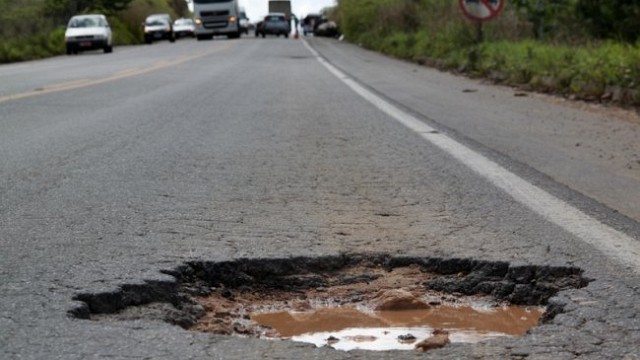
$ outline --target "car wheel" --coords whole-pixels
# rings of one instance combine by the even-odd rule
[[[72,50],[68,45],[66,48],[66,54],[68,55],[72,55]]]
[[[287,33],[283,35],[285,36],[283,37],[288,38],[289,36],[289,34]]]
[[[172,44],[173,43],[176,41],[176,36],[173,34],[171,34],[169,38],[169,40]]]
[[[266,33],[263,32],[261,35],[263,39],[264,38],[266,37]]]
[[[104,51],[104,53],[112,53],[113,49],[112,46],[109,45],[107,46],[103,49]]]

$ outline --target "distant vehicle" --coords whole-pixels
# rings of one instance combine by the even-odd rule
[[[334,37],[338,37],[340,34],[338,27],[336,23],[332,21],[327,21],[317,26],[314,32],[314,36]]]
[[[159,40],[166,39],[173,43],[176,37],[173,28],[173,23],[169,14],[155,14],[147,17],[144,24],[144,31],[145,43],[150,44],[154,41]]]
[[[195,37],[195,28],[193,20],[188,18],[181,18],[174,21],[173,26],[173,30],[175,34],[176,38],[185,37]]]
[[[226,35],[229,39],[239,38],[242,32],[240,25],[240,13],[238,0],[192,0],[193,6],[195,29],[195,33],[198,40],[211,39],[216,35]]]
[[[268,7],[268,12],[271,13],[284,13],[287,19],[291,19],[292,15],[291,6],[291,1],[287,0],[269,0]]]
[[[112,32],[105,16],[100,14],[95,14],[91,15],[83,15],[73,16],[69,22],[65,34],[66,55],[76,54],[80,51],[89,50],[103,49],[104,53],[110,53],[113,51],[112,42]]]
[[[287,39],[291,31],[291,27],[290,23],[284,13],[269,13],[264,19],[262,23],[256,31],[256,35],[260,35],[264,38],[267,35],[275,35],[277,36],[284,35]]]
[[[241,6],[240,11],[239,22],[241,30],[244,34],[248,34],[249,33],[250,25],[249,19],[246,14],[245,10]]]
[[[316,14],[308,14],[302,21],[302,23],[303,35],[307,36],[309,34],[314,33],[316,28],[325,21],[326,21],[322,15]]]

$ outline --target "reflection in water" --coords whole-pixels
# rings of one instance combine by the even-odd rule
[[[476,308],[468,306],[460,307],[443,305],[424,310],[391,311],[377,312],[362,312],[353,308],[325,308],[310,312],[292,312],[258,313],[251,315],[252,319],[262,325],[273,328],[283,337],[298,341],[309,342],[321,346],[328,344],[337,349],[343,350],[360,349],[376,350],[413,349],[415,344],[410,341],[400,340],[408,334],[412,335],[419,341],[432,335],[433,329],[444,329],[448,331],[451,342],[476,342],[487,339],[505,336],[519,336],[525,334],[527,330],[537,325],[538,321],[545,309],[537,307],[529,307],[511,306]]]

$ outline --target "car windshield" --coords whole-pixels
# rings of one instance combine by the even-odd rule
[[[220,3],[230,2],[233,0],[193,0],[194,3],[199,4]]]
[[[97,27],[101,23],[98,18],[94,17],[83,17],[79,18],[72,18],[69,23],[68,27],[71,28],[84,28]]]
[[[190,25],[192,22],[192,20],[190,19],[179,19],[174,22],[175,25]]]
[[[282,22],[286,21],[284,16],[267,16],[266,21],[273,22],[282,21]]]
[[[165,19],[161,18],[149,18],[151,19],[147,19],[145,24],[148,26],[159,26],[166,25],[167,23],[167,21]]]

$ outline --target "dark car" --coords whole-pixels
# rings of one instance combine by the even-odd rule
[[[167,14],[155,14],[147,17],[144,24],[144,36],[146,44],[151,44],[153,41],[165,39],[169,40],[170,42],[174,42],[176,38],[173,28],[173,23],[170,16]]]
[[[308,14],[302,21],[302,25],[303,33],[305,36],[311,33],[314,33],[316,28],[326,20],[322,15],[316,14]]]
[[[288,38],[291,31],[291,26],[289,21],[284,13],[269,13],[264,19],[256,28],[256,36],[261,35],[263,38],[267,35],[274,35],[278,36],[283,35]]]
[[[263,21],[260,21],[255,24],[255,36],[257,37],[261,35],[261,30],[263,25]]]

